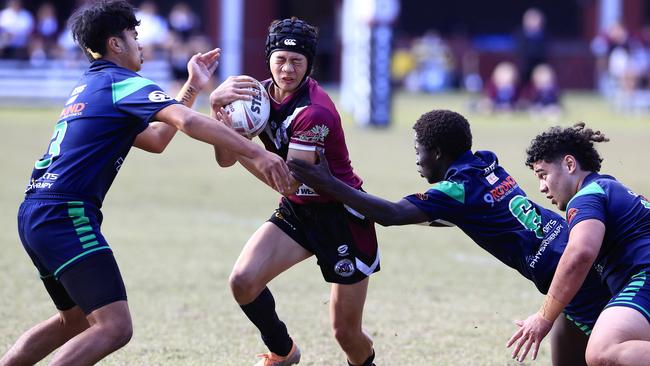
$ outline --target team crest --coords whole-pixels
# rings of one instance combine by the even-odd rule
[[[428,200],[428,194],[424,193],[416,193],[415,196],[420,200],[424,201]]]
[[[354,266],[351,260],[347,259],[342,259],[335,264],[334,269],[335,273],[343,277],[348,277],[352,276],[355,270]]]
[[[579,211],[579,210],[575,208],[570,208],[572,209],[569,209],[566,216],[567,216],[567,222],[570,224],[573,219],[577,214]]]

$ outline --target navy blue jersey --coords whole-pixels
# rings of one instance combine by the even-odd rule
[[[25,194],[33,198],[55,198],[90,201],[99,207],[138,134],[146,129],[153,115],[163,108],[177,102],[166,94],[155,83],[109,61],[99,60],[92,63],[70,95],[60,115],[47,150],[42,158],[36,162]]]
[[[450,166],[443,181],[437,183],[425,193],[411,195],[404,198],[427,214],[432,226],[448,225],[458,227],[480,246],[508,266],[513,268],[532,281],[542,293],[546,293],[568,238],[568,230],[565,220],[559,215],[532,202],[514,179],[499,164],[495,154],[488,151],[479,151],[473,154],[468,150]]]
[[[642,196],[635,193],[611,176],[592,173],[585,178],[582,187],[568,203],[566,213],[570,230],[579,222],[589,219],[595,219],[604,223],[606,230],[601,249],[595,263],[596,270],[600,273],[610,289],[614,293],[620,291],[630,279],[634,275],[650,266],[650,203]]]

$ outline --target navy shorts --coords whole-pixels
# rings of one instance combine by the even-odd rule
[[[67,201],[43,199],[26,199],[20,206],[18,214],[18,231],[23,246],[37,269],[50,296],[59,310],[66,310],[78,304],[85,313],[89,313],[93,310],[114,301],[126,300],[126,294],[121,276],[111,250],[100,231],[102,216],[100,210],[94,205],[80,201]]]
[[[587,335],[590,335],[598,317],[611,298],[612,294],[606,285],[602,282],[600,277],[594,269],[591,269],[588,274],[584,282],[571,302],[564,308],[564,314],[567,319],[572,322],[583,332]]]
[[[268,221],[274,224],[304,248],[315,255],[323,276],[327,282],[345,284],[353,284],[361,281],[380,269],[380,260],[374,223],[364,218],[359,214],[347,208],[342,203],[328,203],[296,204],[283,197],[280,205]]]
[[[628,282],[621,291],[616,294],[607,305],[606,308],[617,306],[629,307],[638,311],[650,322],[650,270],[647,269],[632,276]]]

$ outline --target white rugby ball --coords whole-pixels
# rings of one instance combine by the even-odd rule
[[[225,106],[224,108],[226,112],[230,117],[232,121],[232,126],[235,131],[244,136],[250,138],[255,137],[263,131],[268,121],[270,112],[270,103],[269,96],[263,86],[259,81],[255,80],[256,86],[251,88],[255,93],[250,100],[237,100]]]

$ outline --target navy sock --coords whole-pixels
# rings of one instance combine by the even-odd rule
[[[375,366],[373,362],[375,357],[375,352],[373,348],[372,353],[361,365],[358,366]],[[351,366],[356,366],[351,363],[350,363],[348,359],[348,365]]]
[[[257,327],[261,334],[261,338],[270,351],[280,356],[284,356],[288,355],[292,348],[293,342],[288,333],[285,324],[279,319],[275,310],[275,301],[268,287],[266,287],[255,300],[247,305],[239,305],[243,311],[252,323]]]

